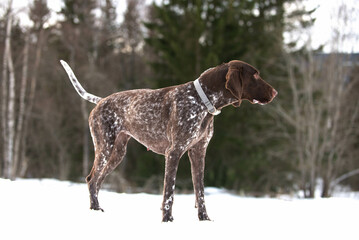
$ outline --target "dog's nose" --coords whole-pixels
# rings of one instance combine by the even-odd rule
[[[277,96],[278,92],[274,89],[273,88],[272,93],[273,98]]]

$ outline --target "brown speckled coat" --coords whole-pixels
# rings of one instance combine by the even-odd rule
[[[198,216],[200,220],[209,220],[206,210],[204,199],[204,185],[203,181],[206,149],[213,134],[213,122],[214,116],[210,114],[196,91],[192,81],[181,85],[154,90],[142,89],[119,92],[102,99],[93,95],[86,93],[73,75],[68,72],[71,80],[81,96],[97,104],[90,114],[89,123],[95,149],[95,161],[87,180],[90,193],[91,209],[102,210],[99,205],[97,196],[104,178],[120,164],[126,152],[126,144],[131,137],[154,152],[165,156],[165,171],[162,210],[162,222],[173,221],[172,212],[176,175],[179,160],[184,153],[188,152],[191,164],[192,177],[196,199],[196,206],[198,210]],[[205,93],[215,108],[220,109],[231,104],[238,107],[243,99],[252,103],[267,104],[278,94],[273,88],[259,77],[259,72],[249,64],[235,60],[205,71],[198,79]],[[91,95],[88,99],[86,94]],[[82,95],[80,91],[84,91]]]

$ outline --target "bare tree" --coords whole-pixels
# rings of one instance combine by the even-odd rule
[[[65,17],[65,20],[62,24],[62,35],[65,46],[69,51],[70,65],[74,68],[79,68],[78,75],[90,78],[94,78],[95,74],[94,72],[96,68],[95,62],[98,55],[98,38],[96,35],[96,29],[95,18],[93,11],[96,6],[96,1],[93,0],[89,1],[81,0],[83,1],[77,1],[73,3],[70,1],[65,1],[66,7],[61,10]],[[89,164],[89,146],[90,142],[89,137],[87,102],[79,99],[81,103],[82,124],[83,132],[82,167],[83,165],[82,172],[85,177],[88,174]]]
[[[317,158],[317,152],[313,152],[314,148],[318,144],[313,142],[318,139],[317,124],[317,114],[319,114],[314,108],[313,95],[313,84],[316,83],[310,80],[316,79],[313,75],[314,73],[313,64],[303,61],[297,60],[288,54],[285,54],[288,74],[288,80],[292,98],[290,102],[287,106],[282,106],[279,101],[277,105],[277,112],[286,120],[290,127],[284,132],[288,140],[295,157],[296,157],[299,170],[299,179],[300,187],[304,192],[306,197],[310,197],[314,196],[314,192],[316,173],[316,167],[315,162]]]
[[[8,36],[7,32],[8,32],[6,27],[5,38],[5,44],[3,56],[2,82],[1,84],[2,88],[1,107],[1,111],[2,115],[1,120],[2,135],[1,135],[3,142],[2,140],[3,146],[2,144],[4,166],[3,173],[1,173],[5,175],[5,170],[6,166],[5,161],[7,161],[8,157],[7,156],[7,151],[6,151],[8,143],[8,137],[7,139],[8,134],[7,123],[7,113],[8,91],[8,64],[7,57],[9,49],[8,45],[10,40],[10,36]],[[11,13],[8,11],[12,9],[9,7],[6,15],[5,16],[7,20],[7,22],[6,26],[9,26],[10,21],[9,17]]]
[[[358,130],[355,126],[358,120],[359,102],[359,97],[353,93],[354,86],[358,85],[359,79],[352,73],[355,63],[350,58],[350,54],[339,54],[347,35],[341,31],[348,25],[348,17],[345,13],[346,7],[342,5],[339,9],[339,14],[335,19],[339,22],[333,30],[332,49],[332,54],[319,54],[307,47],[297,53],[284,53],[290,93],[287,97],[291,102],[279,102],[276,109],[280,116],[288,123],[287,128],[282,128],[283,134],[288,140],[288,149],[286,157],[294,157],[297,163],[299,176],[298,184],[305,197],[314,197],[317,179],[323,179],[322,197],[329,197],[334,186],[343,177],[351,176],[357,171],[351,171],[350,162],[355,160],[351,153],[355,148],[355,140],[359,134]],[[308,42],[310,46],[310,36]]]
[[[331,195],[333,189],[340,179],[351,176],[356,172],[349,168],[352,161],[356,161],[356,157],[351,154],[355,149],[355,142],[359,132],[356,126],[359,115],[359,96],[353,91],[359,82],[359,77],[352,73],[355,69],[358,59],[352,59],[350,54],[340,54],[352,37],[359,37],[357,36],[351,36],[352,28],[355,27],[350,21],[359,10],[355,7],[351,8],[343,1],[333,15],[334,24],[332,24],[332,32],[331,49],[332,53],[323,63],[322,79],[326,79],[329,83],[322,86],[325,98],[324,106],[322,106],[325,110],[323,133],[323,137],[326,143],[323,147],[324,160],[321,165],[320,170],[320,175],[323,181],[322,197],[327,197]]]
[[[27,164],[24,158],[22,158],[21,166],[19,168],[19,159],[21,154],[20,149],[21,145],[25,147],[25,140],[24,133],[23,129],[26,109],[26,99],[28,76],[28,61],[30,36],[30,32],[28,31],[25,38],[25,44],[23,52],[23,63],[22,72],[19,101],[19,110],[17,118],[17,123],[15,140],[14,149],[14,166],[12,174],[14,176],[23,176],[25,172]]]
[[[11,36],[14,13],[12,10],[12,1],[10,0],[8,5],[6,26],[5,47],[3,58],[3,71],[2,75],[3,79],[2,86],[2,129],[4,164],[3,175],[7,178],[14,178],[25,173],[26,167],[25,155],[26,143],[26,137],[28,121],[31,114],[36,90],[37,74],[40,62],[42,49],[44,42],[43,25],[49,12],[46,6],[46,1],[42,0],[35,0],[30,12],[30,17],[34,22],[35,33],[32,37],[37,40],[37,44],[35,48],[35,59],[30,78],[30,90],[28,91],[28,75],[29,64],[28,60],[30,48],[30,31],[26,31],[25,44],[24,43],[23,55],[18,55],[23,57],[22,65],[21,80],[19,88],[15,86],[15,69],[12,57],[12,38]]]
[[[287,59],[288,79],[292,97],[290,105],[284,106],[284,103],[277,105],[277,111],[287,122],[290,126],[285,133],[290,141],[294,155],[298,159],[298,164],[300,188],[304,191],[305,197],[314,197],[317,178],[323,178],[323,183],[322,196],[326,197],[330,195],[331,188],[331,183],[341,174],[346,170],[349,161],[354,159],[348,159],[348,152],[354,148],[355,139],[358,135],[355,123],[358,118],[359,104],[359,99],[356,100],[355,94],[350,94],[354,85],[358,83],[358,79],[350,78],[350,69],[343,64],[346,55],[341,54],[319,55],[315,55],[310,51],[303,56],[294,56],[287,55]],[[351,96],[349,102],[347,96]]]
[[[46,43],[46,39],[47,37],[45,32],[44,25],[49,17],[49,11],[46,0],[34,0],[33,4],[30,6],[30,10],[29,17],[33,21],[32,34],[33,38],[36,39],[36,44],[34,48],[34,52],[35,58],[32,67],[32,73],[29,79],[30,83],[29,87],[29,91],[26,103],[21,102],[24,100],[20,99],[20,108],[22,103],[23,104],[23,108],[26,109],[25,113],[18,113],[20,114],[24,114],[23,125],[18,127],[24,131],[17,133],[21,139],[21,146],[20,151],[18,154],[19,159],[15,161],[22,163],[16,165],[21,167],[19,169],[15,169],[17,175],[23,177],[26,171],[28,158],[27,159],[26,154],[27,144],[26,139],[28,132],[28,127],[34,104],[38,79],[40,64],[42,56],[43,49]],[[24,78],[27,78],[27,66],[23,66],[23,73],[26,76],[23,76],[23,81],[28,81]],[[26,51],[24,49],[24,65],[27,65],[26,55]],[[20,91],[26,91],[24,88]],[[21,115],[19,119],[21,119]],[[18,123],[22,124],[21,122]]]
[[[15,75],[12,56],[11,47],[11,42],[12,20],[13,16],[12,9],[12,0],[9,0],[7,14],[6,32],[5,41],[5,47],[3,61],[3,103],[3,118],[4,144],[3,148],[4,156],[4,178],[13,178],[12,174],[13,168],[14,141],[15,131]],[[8,81],[8,84],[5,82]],[[5,92],[8,91],[8,93]]]
[[[335,179],[346,171],[349,171],[348,167],[350,162],[354,160],[352,155],[348,154],[349,151],[353,151],[355,148],[354,144],[359,133],[356,127],[359,111],[359,97],[352,91],[353,87],[358,84],[359,79],[351,76],[350,72],[351,68],[344,65],[348,60],[346,55],[336,54],[332,54],[325,64],[323,75],[332,84],[323,85],[326,98],[325,107],[325,127],[323,127],[323,137],[326,141],[323,147],[323,153],[325,158],[320,169],[323,182],[322,196],[326,197],[330,196]]]

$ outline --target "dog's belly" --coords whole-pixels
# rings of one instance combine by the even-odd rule
[[[148,149],[146,150],[150,150],[158,154],[165,155],[166,149],[168,148],[169,144],[169,142],[165,139],[161,138],[155,139],[149,136],[145,135],[138,136],[137,134],[131,134],[130,132],[126,133],[128,134],[132,137],[138,142],[145,146]]]

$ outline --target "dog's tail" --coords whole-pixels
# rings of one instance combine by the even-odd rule
[[[89,93],[83,88],[77,79],[75,75],[70,67],[65,61],[61,60],[60,61],[60,62],[69,76],[70,80],[78,94],[84,99],[91,102],[95,104],[97,104],[102,98]]]

